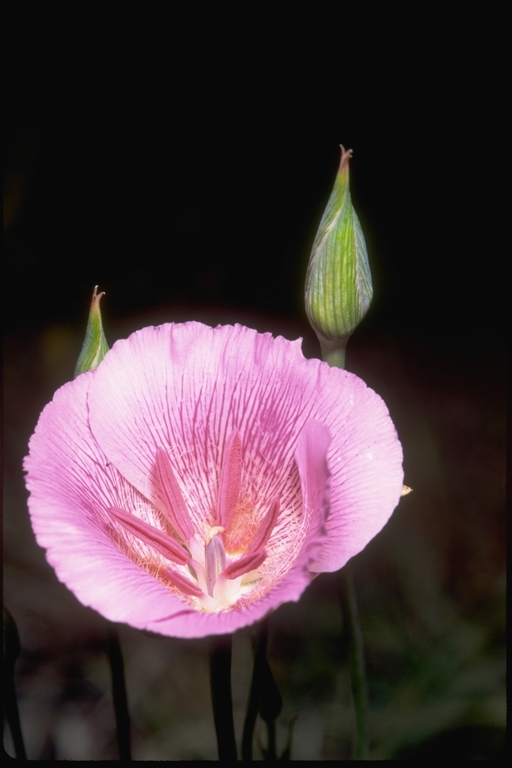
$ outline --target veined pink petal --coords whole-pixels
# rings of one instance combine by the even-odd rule
[[[357,377],[302,356],[299,344],[238,326],[213,329],[194,322],[143,329],[113,347],[96,370],[62,387],[41,415],[25,461],[30,512],[35,533],[61,580],[84,602],[111,619],[172,636],[195,637],[229,632],[258,620],[284,602],[298,599],[315,572],[337,569],[366,545],[387,521],[402,491],[401,447],[383,401]],[[159,539],[191,561],[194,570],[189,577],[167,563],[154,544]],[[224,545],[230,565],[222,567],[222,557],[208,560],[206,545],[217,537],[218,548]],[[133,517],[132,525],[112,526],[111,507]],[[147,527],[159,531],[155,539],[139,535]],[[248,567],[254,570],[255,579],[243,579]],[[226,582],[226,570],[237,576]]]
[[[296,460],[300,475],[303,494],[303,525],[308,524],[311,516],[315,515],[315,533],[318,535],[320,529],[324,528],[330,511],[329,474],[327,457],[332,438],[330,430],[323,424],[317,421],[311,420],[305,426],[301,433],[295,453]]]
[[[315,417],[329,428],[334,437],[328,453],[328,462],[330,473],[330,513],[326,522],[327,536],[320,558],[312,568],[316,572],[334,571],[339,569],[353,556],[362,550],[366,545],[382,528],[399,501],[403,484],[402,449],[386,407],[381,398],[353,374],[339,371],[345,374],[339,382],[348,392],[341,403],[333,398],[329,407],[321,395],[317,404]],[[324,380],[320,393],[328,383]]]
[[[131,484],[156,505],[159,501],[154,469],[156,449],[168,445],[168,456],[194,525],[213,524],[218,501],[218,483],[223,453],[228,439],[236,430],[240,437],[243,458],[241,485],[255,484],[254,491],[262,501],[279,495],[294,455],[294,447],[314,398],[316,372],[306,373],[307,362],[302,356],[299,343],[260,334],[240,326],[212,328],[195,323],[144,329],[125,341],[117,342],[97,370],[89,396],[91,429],[114,465]],[[120,373],[130,369],[130,377]],[[259,510],[262,517],[268,507]]]
[[[152,622],[171,621],[170,617],[182,617],[189,609],[162,584],[135,564],[108,535],[109,520],[105,510],[111,505],[125,503],[129,488],[92,438],[88,422],[86,396],[93,373],[85,373],[59,389],[43,411],[29,445],[30,453],[23,463],[27,474],[26,482],[30,495],[28,502],[31,520],[38,544],[46,550],[47,558],[61,580],[84,605],[92,607],[112,621],[125,623],[148,630]]]

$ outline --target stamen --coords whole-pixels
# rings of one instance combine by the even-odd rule
[[[174,473],[167,454],[164,449],[158,448],[156,454],[156,474],[158,481],[160,490],[165,507],[162,511],[166,512],[172,526],[182,540],[186,543],[194,534],[194,530],[179,486]]]
[[[234,579],[246,573],[259,567],[263,562],[267,556],[265,550],[260,550],[251,554],[247,554],[236,561],[227,566],[223,572],[224,576],[229,579]]]
[[[168,535],[138,518],[117,507],[110,507],[109,512],[118,522],[132,534],[146,543],[162,554],[166,558],[178,564],[183,565],[187,563],[189,559],[188,553],[173,539]]]
[[[273,500],[267,513],[261,522],[247,549],[247,554],[260,550],[261,548],[265,546],[277,522],[280,510],[280,501],[277,495]]]
[[[197,597],[201,597],[203,595],[203,591],[181,574],[168,568],[164,568],[167,577],[179,590],[185,594]]]
[[[238,434],[235,430],[231,435],[227,441],[225,448],[220,477],[217,510],[217,523],[225,528],[229,526],[233,513],[239,498],[242,466],[242,453],[241,442]]]

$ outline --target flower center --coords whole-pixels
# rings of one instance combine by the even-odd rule
[[[266,514],[259,522],[255,521],[251,504],[241,498],[242,448],[238,433],[234,432],[226,442],[219,480],[216,506],[213,525],[205,525],[202,531],[195,530],[166,451],[162,449],[157,450],[155,472],[158,490],[158,506],[172,531],[172,535],[117,507],[110,507],[110,515],[127,531],[150,547],[152,572],[156,569],[158,577],[169,585],[178,596],[203,611],[218,611],[228,609],[243,596],[248,594],[261,578],[258,570],[267,557],[266,545],[279,518],[280,506],[277,496],[273,499]]]

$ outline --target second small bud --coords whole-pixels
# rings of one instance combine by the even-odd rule
[[[105,292],[97,293],[98,286],[95,286],[92,299],[84,342],[75,369],[74,376],[75,378],[82,373],[93,370],[98,366],[105,355],[110,350],[103,329],[100,305],[101,298]]]

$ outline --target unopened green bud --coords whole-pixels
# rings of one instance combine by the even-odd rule
[[[103,329],[100,306],[100,300],[105,292],[97,293],[98,286],[95,286],[92,299],[85,338],[80,355],[77,362],[74,374],[75,378],[80,374],[95,369],[99,364],[109,349]]]
[[[344,367],[345,351],[348,340],[367,312],[372,298],[372,283],[366,246],[360,222],[351,202],[349,183],[349,162],[353,150],[346,151],[341,145],[342,152],[340,165],[336,180],[313,245],[306,278],[305,300],[306,312],[310,323],[317,335],[321,346],[323,359],[333,365]]]

